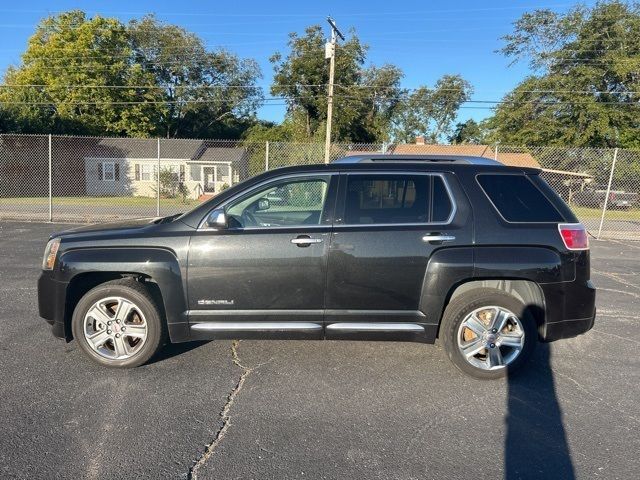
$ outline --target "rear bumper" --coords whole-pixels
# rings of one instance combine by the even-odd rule
[[[47,321],[52,327],[52,332],[54,336],[69,340],[72,336],[65,323],[65,308],[66,290],[69,283],[56,281],[48,271],[43,271],[38,280],[38,299],[39,315]]]
[[[583,282],[567,282],[541,285],[545,296],[546,311],[545,322],[539,326],[539,334],[542,341],[549,342],[565,338],[570,338],[585,333],[593,327],[596,313],[595,302],[596,290],[590,280]]]
[[[570,338],[585,333],[593,327],[595,318],[595,312],[594,316],[589,318],[564,320],[559,322],[549,323],[545,324],[545,334],[543,338],[544,341],[549,342],[565,338]]]

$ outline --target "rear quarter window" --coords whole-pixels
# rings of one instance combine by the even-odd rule
[[[504,219],[510,222],[563,222],[564,218],[532,181],[525,174],[482,174],[477,176],[477,180],[484,192]]]

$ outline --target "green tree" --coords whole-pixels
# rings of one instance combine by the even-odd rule
[[[250,143],[271,141],[274,142],[278,141],[283,142],[296,140],[294,139],[300,136],[298,131],[296,133],[296,125],[290,119],[285,119],[285,121],[280,124],[275,124],[274,122],[262,121],[257,122],[243,132],[242,138],[245,142]]]
[[[332,139],[336,141],[371,142],[383,140],[388,130],[388,124],[400,92],[399,83],[403,73],[393,65],[364,68],[367,46],[362,44],[353,30],[348,40],[339,44],[336,49],[333,130]],[[327,107],[327,87],[329,80],[328,60],[324,57],[325,38],[321,26],[315,25],[307,28],[303,37],[293,32],[289,36],[289,52],[287,56],[277,53],[271,57],[275,73],[270,93],[287,98],[287,119],[302,128],[292,128],[297,140],[318,140],[324,139]]]
[[[162,23],[149,16],[125,25],[116,19],[99,17],[87,18],[84,12],[75,10],[47,18],[37,26],[35,34],[30,38],[20,66],[9,69],[5,77],[5,88],[0,89],[2,128],[31,133],[58,133],[73,134],[186,137],[237,137],[255,121],[255,112],[262,99],[261,91],[256,84],[261,74],[254,60],[246,60],[226,51],[207,51],[201,39],[179,27]]]
[[[457,123],[448,139],[451,144],[482,144],[487,142],[489,134],[487,123],[483,121],[477,122],[473,119],[469,119],[465,121]]]
[[[199,37],[178,26],[162,23],[151,15],[139,20],[133,20],[128,27],[135,63],[141,66],[143,73],[151,77],[158,88],[157,93],[165,103],[159,113],[158,130],[166,137],[236,137],[253,122],[257,107],[262,103],[262,94],[257,82],[261,75],[258,65],[253,59],[242,59],[232,53],[222,50],[210,52]]]
[[[623,146],[640,147],[638,132],[640,125],[640,104],[638,100],[640,83],[640,4],[615,1],[601,1],[591,8],[579,6],[562,15],[545,9],[524,14],[515,24],[514,32],[504,37],[505,45],[501,52],[514,61],[527,61],[536,74],[527,78],[503,99],[491,121],[497,138],[503,143],[537,145],[561,145],[603,147]]]
[[[19,131],[20,129],[11,111],[5,107],[0,104],[0,133],[14,133]]]
[[[403,91],[400,84],[404,74],[400,68],[390,64],[386,64],[380,67],[371,66],[363,70],[361,80],[361,85],[354,86],[349,89],[338,87],[338,91],[346,90],[348,95],[360,100],[355,123],[362,130],[359,136],[369,142],[386,141],[390,139],[389,134],[390,126],[394,115],[401,105]]]
[[[36,133],[41,132],[91,134],[146,135],[154,130],[157,119],[156,110],[151,104],[130,103],[156,99],[154,91],[143,87],[153,85],[153,79],[130,61],[131,50],[126,28],[117,20],[97,16],[88,20],[82,11],[73,11],[47,18],[40,23],[31,37],[19,67],[10,67],[5,76],[5,87],[0,92],[0,102],[4,103],[5,112],[13,118],[19,131]],[[120,88],[95,88],[101,85],[114,85]]]
[[[417,135],[423,135],[429,143],[438,143],[451,133],[453,123],[462,104],[469,99],[473,90],[471,85],[459,75],[444,75],[436,83],[433,88],[422,86],[411,92],[404,92],[402,100],[392,119],[392,134],[395,141],[402,142],[413,142]]]
[[[295,125],[290,120],[286,120],[280,124],[276,124],[272,122],[260,121],[256,123],[243,132],[242,138],[249,160],[249,175],[255,175],[261,173],[265,170],[266,164],[266,142],[289,142],[295,139],[296,136],[294,132]],[[283,156],[282,152],[274,152],[280,160]],[[289,149],[286,154],[292,153],[295,149]]]

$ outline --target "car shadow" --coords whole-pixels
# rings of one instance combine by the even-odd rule
[[[208,341],[193,341],[174,344],[170,343],[166,345],[146,363],[148,365],[172,358],[181,355],[211,342],[207,340]]]
[[[549,344],[540,343],[537,347],[530,364],[520,371],[508,376],[508,394],[507,405],[508,409],[506,421],[507,429],[505,444],[505,479],[510,480],[521,479],[560,478],[570,480],[576,477],[562,419],[562,411],[556,394],[553,371],[550,364],[551,352]]]

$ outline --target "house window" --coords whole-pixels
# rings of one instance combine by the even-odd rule
[[[174,183],[179,181],[179,174],[178,165],[173,164],[161,168],[165,172],[170,172],[170,174],[171,182],[175,182]]]
[[[106,162],[102,164],[102,181],[108,181],[112,182],[116,180],[116,164],[113,162]]]
[[[154,180],[156,167],[154,166],[156,165],[146,164],[140,164],[140,180],[143,181],[150,181]]]

